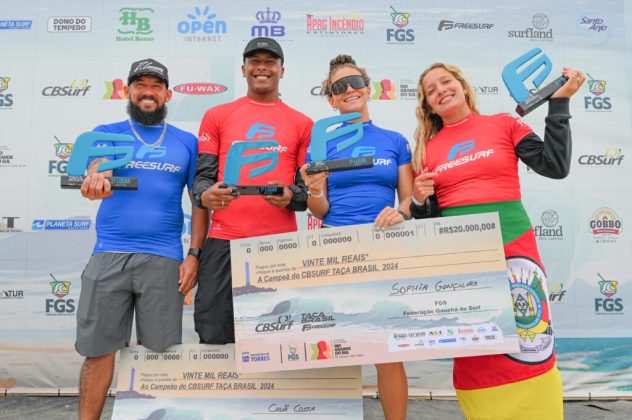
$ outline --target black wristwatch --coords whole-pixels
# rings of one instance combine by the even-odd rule
[[[190,248],[188,251],[188,255],[190,255],[196,257],[198,260],[200,256],[202,251],[202,249],[200,248]]]

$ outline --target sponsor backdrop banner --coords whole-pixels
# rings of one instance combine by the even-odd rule
[[[439,7],[432,1],[345,1],[341,2],[247,1],[91,1],[40,2],[33,0],[4,0],[0,21],[0,256],[0,392],[76,393],[80,358],[73,349],[75,318],[80,288],[80,276],[94,245],[94,221],[98,203],[83,199],[77,191],[59,189],[60,176],[66,174],[68,158],[77,136],[99,124],[126,119],[123,89],[130,63],[150,56],[168,65],[174,95],[169,105],[169,122],[195,134],[205,109],[245,95],[246,85],[240,70],[243,47],[252,36],[273,36],[284,47],[286,72],[281,84],[282,99],[316,120],[333,114],[319,85],[327,73],[329,60],[339,53],[351,54],[371,75],[371,114],[376,124],[402,133],[412,142],[416,121],[414,113],[417,80],[421,71],[436,60],[460,65],[475,87],[482,113],[514,112],[516,101],[538,86],[554,79],[566,65],[582,68],[588,80],[571,102],[574,151],[570,177],[557,181],[543,178],[519,162],[523,195],[547,271],[558,357],[567,396],[631,396],[632,388],[632,229],[627,226],[632,212],[632,164],[630,160],[632,90],[632,10],[624,0],[588,1],[521,1],[453,0]],[[450,360],[406,363],[413,395],[452,394]],[[185,344],[198,342],[192,327],[191,295],[185,307]],[[523,119],[542,136],[545,105]],[[374,390],[376,377],[373,366],[364,367],[364,390]],[[319,222],[308,214],[298,215],[300,229],[318,229]],[[182,245],[187,249],[190,235],[190,210],[186,203]]]

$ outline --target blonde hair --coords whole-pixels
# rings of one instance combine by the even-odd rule
[[[332,84],[332,77],[339,69],[347,67],[352,68],[360,72],[361,76],[364,80],[367,86],[370,86],[370,78],[367,73],[365,69],[357,66],[355,61],[352,57],[348,55],[341,54],[336,57],[330,61],[329,72],[327,78],[322,82],[321,86],[325,94],[330,97],[332,96],[331,88]]]
[[[438,68],[442,68],[449,72],[454,78],[460,82],[464,90],[467,104],[473,114],[479,114],[476,104],[476,98],[474,89],[464,76],[459,67],[443,63],[434,63],[420,74],[417,90],[418,103],[415,109],[418,124],[414,135],[416,144],[413,153],[413,169],[417,172],[422,172],[425,158],[425,153],[426,145],[430,139],[436,135],[443,127],[443,121],[439,115],[432,113],[427,101],[423,88],[422,82],[426,75],[431,71]]]

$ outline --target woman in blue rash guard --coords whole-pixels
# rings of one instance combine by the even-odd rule
[[[323,85],[330,105],[341,114],[360,112],[361,118],[343,124],[362,122],[363,126],[363,137],[351,147],[337,153],[335,145],[353,135],[353,132],[327,143],[327,160],[373,155],[374,167],[333,173],[307,174],[305,164],[301,169],[301,174],[309,190],[308,206],[312,214],[323,221],[324,226],[342,226],[358,224],[373,223],[381,229],[410,219],[409,208],[413,185],[410,144],[401,134],[375,126],[369,116],[368,104],[371,92],[369,84],[370,79],[364,69],[357,66],[354,59],[347,55],[340,55],[331,60],[329,74]],[[386,420],[406,420],[408,385],[403,362],[376,364],[378,376],[378,389]],[[399,208],[395,207],[395,192],[399,199]],[[309,151],[306,160],[311,161]]]

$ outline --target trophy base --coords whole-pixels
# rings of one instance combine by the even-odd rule
[[[342,159],[319,161],[309,163],[306,172],[309,175],[325,172],[335,172],[374,167],[373,156],[362,156],[360,157],[346,158]]]
[[[112,190],[138,190],[138,179],[134,177],[105,177],[110,181]],[[86,176],[68,176],[66,175],[61,177],[61,189],[80,189]]]
[[[229,188],[233,191],[231,194],[235,196],[242,195],[266,195],[283,196],[284,192],[284,186],[268,185],[264,186],[248,185],[228,185],[224,184],[219,186],[222,188]]]

